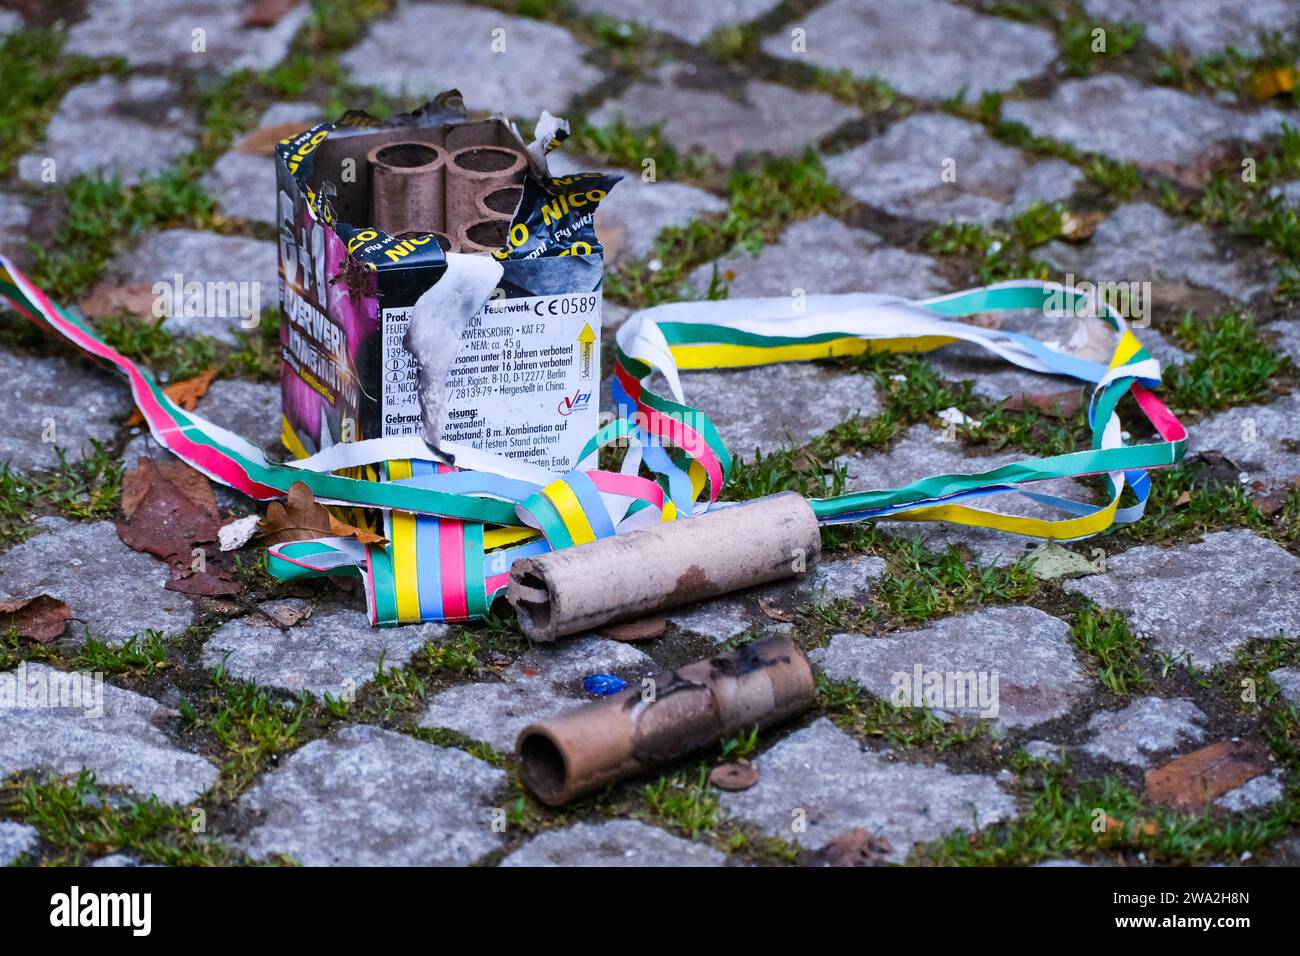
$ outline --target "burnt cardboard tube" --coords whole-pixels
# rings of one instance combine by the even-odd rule
[[[480,200],[505,188],[523,184],[528,164],[520,151],[497,146],[469,146],[451,153],[447,162],[446,211],[448,225],[456,228],[469,226],[485,217],[480,207]]]
[[[548,641],[613,622],[630,619],[809,571],[820,556],[820,529],[812,509],[801,496],[788,492],[690,517],[516,561],[511,568],[506,598],[515,609],[523,632],[534,641]]]
[[[587,792],[614,781],[639,774],[688,755],[736,733],[769,726],[794,718],[810,709],[815,699],[815,681],[806,655],[786,637],[776,636],[745,645],[731,652],[656,675],[641,686],[629,688],[612,697],[584,705],[526,727],[516,741],[523,783],[544,803],[558,807]]]
[[[420,234],[444,231],[445,177],[445,153],[433,144],[410,141],[400,141],[378,145],[367,153],[370,186],[371,224],[392,236],[414,233]]]

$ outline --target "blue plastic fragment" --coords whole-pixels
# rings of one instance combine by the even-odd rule
[[[628,682],[616,675],[608,674],[594,674],[585,678],[583,682],[584,689],[588,692],[600,696],[609,696],[617,693],[628,687]]]

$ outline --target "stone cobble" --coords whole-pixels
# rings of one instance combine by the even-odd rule
[[[691,65],[666,64],[592,113],[589,120],[601,126],[620,120],[632,128],[660,125],[667,139],[680,149],[698,148],[729,164],[745,153],[789,154],[799,152],[833,132],[839,126],[860,116],[856,110],[823,94],[802,92],[766,81],[751,80],[735,91],[723,91]]]
[[[1010,217],[1036,203],[1049,203],[1068,199],[1083,176],[1080,170],[1058,159],[1032,160],[1022,152],[995,141],[980,124],[945,114],[917,112],[853,149],[828,158],[825,164],[831,179],[847,193],[867,205],[898,216],[940,223],[954,221],[987,224]]]
[[[1045,71],[1058,55],[1053,35],[1040,27],[984,16],[946,0],[915,0],[905,5],[884,0],[832,0],[804,19],[796,21],[786,33],[765,39],[763,49],[772,55],[832,70],[847,70],[860,76],[880,78],[908,96],[939,101],[963,91],[974,100],[984,93],[1006,90]],[[802,37],[791,33],[802,29]]]
[[[448,4],[398,3],[392,12],[372,25],[364,39],[341,57],[342,64],[356,82],[378,87],[390,95],[423,98],[450,87],[459,88],[471,110],[507,111],[510,115],[533,123],[542,110],[562,111],[570,99],[600,81],[602,73],[582,59],[587,50],[566,31],[557,26],[481,8]]]

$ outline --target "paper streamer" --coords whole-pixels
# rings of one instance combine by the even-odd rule
[[[1183,457],[1187,432],[1153,392],[1160,382],[1160,367],[1118,315],[1076,290],[1038,281],[1008,282],[920,301],[870,294],[811,296],[797,315],[786,298],[668,304],[635,314],[618,332],[613,386],[617,417],[591,438],[580,457],[585,462],[612,441],[628,445],[619,472],[582,468],[561,476],[480,450],[448,446],[436,451],[418,438],[374,439],[336,446],[299,461],[272,463],[253,444],[176,405],[148,372],[107,345],[77,313],[55,305],[6,258],[0,255],[0,292],[19,313],[124,374],[146,423],[157,442],[213,480],[263,501],[283,496],[295,481],[305,481],[322,503],[382,509],[389,544],[364,546],[352,539],[327,538],[272,546],[267,568],[282,580],[353,573],[362,576],[372,625],[482,618],[505,585],[514,560],[667,521],[686,520],[720,501],[733,461],[713,423],[686,401],[681,371],[749,366],[887,351],[927,351],[962,340],[1023,369],[1073,378],[1094,386],[1089,406],[1092,445],[1072,453],[1017,462],[979,473],[932,476],[898,488],[867,491],[810,501],[822,524],[880,519],[939,520],[1045,538],[1074,540],[1141,517],[1150,490],[1149,469],[1172,465]],[[1080,361],[1027,336],[955,321],[975,313],[1061,307],[1092,308],[1115,330],[1115,351],[1109,364]],[[1102,475],[1108,498],[1101,506],[1032,491],[1033,481]],[[1015,493],[1063,513],[1059,519],[1026,518],[973,507],[975,499]],[[1115,409],[1129,392],[1162,440],[1129,446]],[[333,473],[363,465],[377,466],[381,481],[365,481]],[[646,382],[657,371],[671,394],[656,394]],[[1126,485],[1135,503],[1118,507]]]

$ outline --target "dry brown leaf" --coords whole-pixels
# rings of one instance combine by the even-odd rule
[[[1269,771],[1267,752],[1257,742],[1224,740],[1177,758],[1160,767],[1149,769],[1145,775],[1147,791],[1152,800],[1182,811],[1197,811],[1220,796]]]
[[[165,584],[166,589],[193,596],[208,597],[230,596],[240,593],[243,587],[233,567],[226,564],[215,563],[206,563],[200,571],[189,568],[173,568],[173,575]]]
[[[1075,417],[1082,405],[1084,393],[1082,389],[1071,389],[1067,390],[1047,393],[1022,393],[1005,401],[1004,406],[1007,410],[1019,410],[1030,407],[1045,415],[1067,420]]]
[[[766,616],[772,620],[783,623],[790,623],[796,620],[795,615],[791,612],[785,611],[779,608],[765,598],[758,598],[758,605],[760,609]]]
[[[316,501],[310,488],[301,481],[292,484],[284,503],[278,502],[271,503],[261,524],[262,533],[268,545],[326,537],[352,537],[365,545],[385,542],[383,537],[344,523]]]
[[[147,458],[140,458],[134,468],[124,474],[122,482],[122,507],[125,517],[130,520],[143,499],[158,480],[170,482],[180,493],[214,519],[219,518],[219,511],[210,482],[204,475],[183,462],[174,460],[159,463]]]
[[[824,463],[814,454],[805,448],[800,450],[793,459],[792,464],[793,470],[801,474],[820,474],[826,470]]]
[[[1253,498],[1252,503],[1260,513],[1266,516],[1271,516],[1279,512],[1284,506],[1289,495],[1289,489],[1284,488],[1269,494],[1260,495]]]
[[[308,128],[310,124],[299,122],[291,122],[257,128],[244,135],[236,144],[235,151],[247,155],[274,155],[275,147],[282,141],[290,138]]]
[[[171,400],[187,411],[193,411],[197,406],[198,400],[206,394],[217,373],[217,368],[213,367],[197,376],[172,383],[164,387],[163,391]],[[142,424],[145,419],[137,408],[127,420],[127,425],[132,426]]]
[[[722,790],[730,792],[738,792],[746,790],[755,785],[759,779],[759,772],[755,766],[746,762],[737,762],[717,766],[710,772],[709,779],[712,785]]]
[[[249,615],[245,622],[250,626],[259,627],[278,627],[282,629],[295,625],[309,618],[313,612],[314,606],[310,603],[304,602],[300,605],[292,605],[276,607],[266,606],[259,606],[255,609],[260,613]]]
[[[894,850],[890,841],[882,835],[870,833],[863,828],[854,828],[838,835],[816,851],[804,854],[804,863],[808,866],[861,867],[875,866],[887,863]]]
[[[168,562],[171,568],[171,578],[164,586],[169,590],[194,596],[213,597],[239,594],[243,587],[230,560],[219,552],[209,554],[208,545],[216,540],[220,527],[220,516],[211,485],[205,476],[181,461],[171,460],[160,463],[142,457],[123,478],[122,507],[127,520],[116,527],[119,538],[130,547],[156,556]]]
[[[1067,213],[1063,216],[1061,233],[1062,237],[1071,242],[1081,242],[1091,237],[1105,217],[1104,213],[1097,211],[1084,213]]]
[[[265,28],[274,26],[286,15],[300,4],[301,0],[255,0],[252,8],[246,16],[244,22],[246,26]]]
[[[132,548],[158,557],[170,564],[172,580],[166,585],[169,589],[191,594],[212,595],[237,593],[240,587],[229,562],[222,562],[220,552],[208,553],[208,545],[217,539],[220,521],[207,479],[180,463],[168,463],[167,472],[150,459],[142,458],[123,483],[130,493],[123,505],[129,509],[129,518],[115,526],[119,539]]]
[[[1183,490],[1173,504],[1177,508],[1184,507],[1191,503],[1192,497],[1189,491]]]
[[[119,284],[103,282],[96,285],[85,299],[79,305],[79,311],[89,319],[99,319],[111,317],[124,313],[155,323],[158,319],[153,310],[157,297],[150,282]]]
[[[248,607],[240,602],[223,599],[219,597],[201,599],[197,604],[203,613],[219,615],[226,617],[234,617],[246,613]]]
[[[31,598],[0,602],[0,633],[8,633],[11,627],[19,637],[41,643],[45,643],[62,635],[67,621],[71,618],[71,611],[63,601],[45,594]]]

